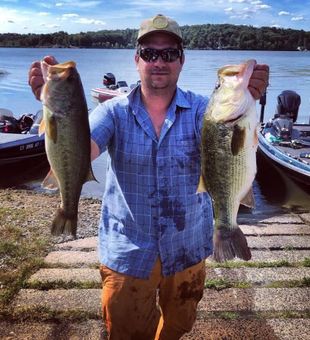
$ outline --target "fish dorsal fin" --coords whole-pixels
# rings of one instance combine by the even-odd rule
[[[200,193],[207,192],[206,185],[205,187],[205,182],[201,174],[199,181],[198,187],[197,189],[197,193]]]
[[[240,126],[234,124],[233,131],[231,142],[231,151],[234,156],[238,155],[240,151],[244,148],[245,139],[246,135],[246,129],[244,128],[240,128]]]
[[[240,204],[241,204],[249,208],[252,208],[252,210],[255,206],[255,199],[253,190],[253,186],[252,185],[250,189],[240,202]]]
[[[59,189],[59,186],[57,178],[55,174],[51,168],[49,172],[43,181],[41,185],[44,189],[52,190],[56,190]]]

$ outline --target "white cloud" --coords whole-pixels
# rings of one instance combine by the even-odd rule
[[[259,9],[267,9],[271,8],[271,6],[264,4],[259,4],[261,5],[256,5],[256,8]]]
[[[303,21],[304,19],[304,17],[302,16],[295,16],[297,17],[293,17],[292,16],[291,21]]]
[[[38,15],[41,16],[47,16],[51,14],[48,12],[39,12]]]
[[[285,16],[290,15],[290,12],[285,11],[281,11],[277,14],[280,16]]]
[[[73,1],[69,0],[67,1],[58,2],[54,5],[57,7],[61,7],[78,8],[92,8],[97,6],[101,4],[101,1]]]
[[[51,4],[44,2],[41,2],[37,3],[38,6],[50,9],[53,7],[52,4]]]
[[[79,17],[79,15],[74,13],[67,13],[69,14],[64,14],[63,13],[62,18],[67,19],[68,18],[72,18]]]
[[[228,0],[228,2],[233,3],[245,3],[249,1],[245,0]]]
[[[243,13],[241,12],[249,14],[254,14],[256,12],[255,9],[246,7],[247,8],[245,8],[240,12]]]
[[[41,23],[40,26],[48,28],[52,28],[55,29],[56,27],[58,30],[61,26],[55,24],[51,24]]]
[[[230,13],[234,11],[232,7],[224,9],[225,12]]]
[[[106,23],[100,20],[91,19],[85,18],[79,18],[79,19],[72,21],[75,23],[90,25],[90,24],[93,25],[106,25]]]

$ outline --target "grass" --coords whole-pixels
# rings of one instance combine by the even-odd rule
[[[228,320],[249,319],[255,320],[278,319],[310,319],[310,313],[308,310],[302,311],[258,311],[248,310],[246,311],[216,311],[212,312],[204,313],[204,315],[198,315],[198,318],[206,320],[211,319],[224,319]]]
[[[26,210],[22,208],[6,208],[0,207],[0,231],[1,235],[0,246],[1,270],[0,275],[0,305],[2,312],[14,296],[24,285],[31,274],[43,266],[43,258],[47,253],[51,243],[48,226],[40,221],[34,223],[31,210]],[[11,200],[11,196],[7,194],[6,199]]]
[[[252,262],[238,261],[226,261],[222,263],[213,262],[209,262],[207,263],[207,267],[214,268],[239,268],[243,267],[256,268],[263,268],[284,267],[292,267],[297,266],[285,260],[280,260],[278,261],[269,262],[263,261]]]
[[[240,281],[238,282],[230,281],[226,279],[218,278],[220,279],[210,279],[205,281],[205,288],[208,289],[214,289],[218,291],[229,288],[251,288],[252,286],[252,284],[248,282],[244,282]]]
[[[266,286],[268,288],[299,288],[310,287],[310,279],[309,277],[305,277],[301,280],[283,281],[275,281],[271,283]]]
[[[310,267],[310,258],[305,258],[302,263],[303,266],[306,267]]]
[[[91,319],[100,319],[102,318],[100,310],[96,313],[87,311],[78,310],[80,309],[75,310],[65,311],[58,311],[52,310],[46,307],[34,307],[30,308],[19,309],[8,315],[7,318],[12,321],[17,321],[19,322],[29,320],[33,321],[37,320],[42,322],[43,321],[65,321],[67,322],[72,320],[77,321],[85,321]]]
[[[56,280],[58,281],[49,282],[35,281],[29,282],[25,284],[24,288],[36,289],[40,290],[59,289],[100,289],[102,286],[101,282],[86,281],[80,282],[72,281]]]

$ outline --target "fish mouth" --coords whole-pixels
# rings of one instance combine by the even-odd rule
[[[65,80],[70,76],[72,69],[76,67],[76,63],[72,61],[70,61],[60,64],[53,65],[49,65],[48,70],[47,79],[50,80]]]
[[[239,75],[242,71],[243,65],[226,65],[218,70],[218,75],[222,77],[231,77]]]
[[[229,120],[227,120],[226,119],[225,124],[229,124],[230,125],[235,123],[240,120],[243,116],[242,112],[241,114],[236,117]]]

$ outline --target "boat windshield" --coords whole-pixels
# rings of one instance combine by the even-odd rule
[[[42,120],[43,114],[43,110],[39,110],[35,115],[34,117],[34,121],[30,130],[29,131],[30,134],[38,134],[39,128],[39,126]]]

